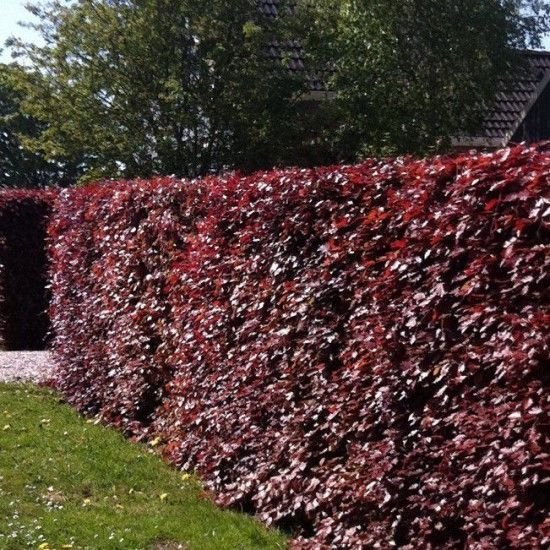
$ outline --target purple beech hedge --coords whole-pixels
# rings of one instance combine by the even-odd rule
[[[104,183],[60,193],[51,227],[52,294],[51,315],[56,337],[54,346],[59,362],[54,385],[82,412],[98,416],[136,439],[160,441],[165,456],[179,467],[198,471],[219,503],[257,514],[264,521],[293,531],[295,548],[540,548],[549,546],[548,428],[550,145],[520,146],[489,154],[366,162],[356,166],[274,171],[243,177],[231,175],[188,182],[174,179]]]
[[[45,242],[47,225],[51,214],[56,192],[51,190],[21,190],[4,188],[0,190],[0,344],[7,350],[43,349],[46,343],[46,336],[48,329],[47,259]]]

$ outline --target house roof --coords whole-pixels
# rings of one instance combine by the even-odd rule
[[[260,7],[260,11],[265,15],[269,17],[275,18],[278,14],[278,10],[279,0],[258,0],[259,5]]]
[[[522,53],[526,60],[526,67],[519,72],[516,77],[503,82],[497,93],[495,103],[486,110],[480,130],[475,136],[464,136],[455,140],[455,145],[464,146],[504,146],[509,142],[544,89],[550,82],[550,52],[526,50]]]
[[[304,60],[304,53],[303,48],[298,41],[292,41],[282,44],[275,42],[269,44],[267,54],[275,61],[282,62],[284,59],[284,65],[293,73],[302,73],[306,70]],[[278,15],[280,0],[257,0],[259,7],[261,13],[270,19],[275,19]],[[326,87],[318,76],[308,74],[309,87],[311,92],[326,92]]]

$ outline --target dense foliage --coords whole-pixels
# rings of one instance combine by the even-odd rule
[[[221,503],[257,513],[264,521],[296,530],[296,547],[432,547],[537,548],[545,545],[548,520],[545,512],[544,427],[548,404],[548,302],[543,300],[549,284],[550,147],[510,148],[493,154],[424,160],[396,159],[353,166],[260,173],[247,177],[232,175],[189,182],[175,179],[106,183],[62,193],[52,227],[53,321],[59,367],[55,383],[71,403],[137,437],[152,438],[179,467],[198,470]]]
[[[0,187],[13,187],[30,188],[43,187],[55,184],[68,184],[75,173],[74,168],[59,158],[55,162],[46,160],[42,154],[29,151],[25,146],[25,140],[35,138],[46,128],[35,119],[21,110],[23,94],[16,89],[15,83],[20,70],[15,67],[0,63]]]
[[[55,193],[51,191],[23,190],[0,190],[0,345],[4,348],[13,350],[36,349],[43,349],[49,324],[47,312],[48,307],[46,237],[46,226],[49,220]]]
[[[518,49],[541,46],[540,37],[550,31],[550,2],[542,0],[410,0],[304,0],[299,3],[306,11],[307,28],[306,52],[309,65],[330,67],[327,77],[328,88],[336,94],[332,106],[339,111],[338,124],[330,129],[329,137],[341,157],[349,159],[349,153],[418,152],[448,149],[452,136],[478,130],[483,106],[491,105],[502,79],[521,71]]]
[[[309,134],[307,107],[298,97],[307,89],[307,78],[304,72],[292,70],[292,47],[284,47],[293,40],[293,19],[285,16],[285,0],[281,0],[280,16],[276,21],[261,14],[256,0],[82,0],[78,2],[41,2],[32,12],[39,17],[37,28],[43,35],[44,46],[20,45],[15,49],[26,58],[27,70],[20,72],[19,86],[26,96],[23,108],[46,124],[43,133],[27,141],[27,146],[55,157],[60,155],[78,162],[82,178],[148,176],[152,174],[199,175],[229,167],[250,169],[282,162],[299,162]],[[276,61],[266,52],[270,43],[281,55]]]
[[[520,70],[517,49],[540,44],[541,35],[550,31],[550,3],[545,0],[335,0],[231,0],[39,0],[30,9],[37,22],[34,26],[43,39],[38,46],[12,39],[9,43],[22,62],[16,74],[17,90],[23,96],[22,113],[39,124],[39,132],[30,132],[22,142],[26,149],[76,169],[79,179],[149,177],[156,174],[192,177],[236,168],[245,171],[284,165],[306,166],[353,160],[370,154],[417,153],[447,149],[453,135],[478,128],[481,105],[489,105],[502,79]],[[309,94],[314,81],[316,93],[323,84],[331,92],[315,102]]]

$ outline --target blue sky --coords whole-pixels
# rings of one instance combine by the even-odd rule
[[[29,13],[25,10],[24,6],[27,0],[0,0],[0,47],[3,47],[4,41],[12,35],[15,35],[29,41],[33,41],[38,40],[38,36],[30,29],[23,28],[17,25],[18,21],[28,21],[32,19]],[[11,58],[8,51],[5,49],[0,55],[0,62],[9,62]],[[550,37],[547,37],[545,44],[546,49],[550,49]]]
[[[40,39],[33,30],[20,27],[17,21],[23,21],[27,22],[32,21],[32,16],[25,10],[24,6],[28,0],[0,0],[0,46],[3,50],[0,56],[0,62],[9,62],[11,59],[9,52],[4,46],[4,41],[13,35],[31,42]]]

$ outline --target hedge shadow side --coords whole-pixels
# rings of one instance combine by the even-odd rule
[[[50,217],[55,192],[46,190],[13,190],[5,189],[0,192],[0,343],[6,350],[40,350],[45,348],[49,326],[48,310],[49,294],[47,287],[48,269],[46,247],[46,228]]]
[[[254,512],[265,521],[296,531],[294,546],[437,548],[537,548],[545,545],[548,530],[543,429],[548,408],[548,302],[550,147],[510,148],[493,154],[423,160],[397,159],[354,166],[261,173],[248,177],[231,176],[188,182],[167,179],[110,183],[62,193],[52,227],[53,317],[59,363],[56,385],[81,411],[99,416],[135,437],[160,439],[166,456],[180,467],[198,470],[221,503]]]

